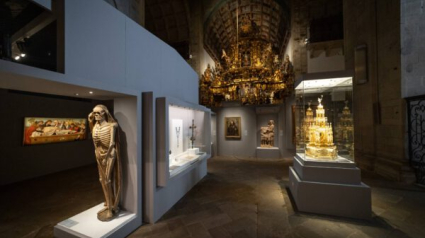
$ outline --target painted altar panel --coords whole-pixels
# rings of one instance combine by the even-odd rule
[[[86,139],[86,128],[87,120],[83,118],[53,118],[31,117],[25,117],[24,122],[24,132],[23,145],[29,145],[42,144],[63,142],[83,140]]]
[[[241,117],[225,117],[224,130],[225,138],[228,139],[241,139]]]

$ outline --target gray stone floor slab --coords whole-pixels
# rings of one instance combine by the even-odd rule
[[[317,238],[321,237],[364,238],[425,238],[425,189],[389,181],[380,178],[362,171],[363,182],[372,187],[372,200],[373,218],[367,221],[303,213],[298,212],[287,188],[288,180],[288,169],[292,162],[292,158],[280,159],[259,159],[252,157],[248,158],[233,156],[222,156],[208,159],[208,175],[166,213],[156,224],[141,226],[128,236],[132,238],[240,238]],[[2,187],[2,196],[0,196],[0,238],[28,238],[53,237],[53,225],[98,204],[104,200],[95,165],[81,168],[63,172],[16,184]]]
[[[266,160],[231,156],[212,157],[208,162],[208,175],[189,193],[176,204],[177,207],[183,206],[189,206],[190,201],[194,200],[199,203],[207,203],[210,209],[216,206],[218,210],[215,214],[210,216],[200,215],[205,209],[195,215],[197,219],[192,218],[193,215],[187,214],[188,219],[199,221],[201,225],[202,235],[207,231],[211,237],[234,237],[267,238],[281,237],[318,238],[345,237],[349,238],[372,237],[425,237],[425,232],[422,225],[425,218],[425,190],[420,188],[384,180],[372,175],[365,175],[363,181],[372,186],[372,203],[374,215],[371,220],[358,220],[297,212],[287,187],[288,182],[288,169],[292,162],[292,159],[270,159]],[[176,215],[184,215],[184,210],[179,210],[182,212],[172,213]],[[167,213],[162,219],[166,220],[170,218]],[[187,237],[197,237],[192,235]]]

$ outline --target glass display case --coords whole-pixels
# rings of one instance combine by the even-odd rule
[[[190,168],[199,161],[210,157],[211,153],[211,133],[210,128],[211,114],[210,110],[205,107],[185,102],[170,98],[159,98],[157,101],[157,121],[159,130],[158,137],[159,135],[158,168],[158,186],[166,186],[167,180]]]
[[[178,105],[169,105],[169,167],[170,177],[172,177],[180,172],[196,161],[205,157],[207,155],[205,142],[203,136],[205,127],[203,126],[204,122],[205,112],[177,106]]]
[[[296,89],[296,110],[294,110],[295,116],[295,136],[297,156],[307,160],[335,162],[345,162],[354,161],[354,130],[352,108],[352,101],[353,97],[352,88],[352,76],[346,76],[344,77],[316,78],[312,79],[304,79],[297,82]]]
[[[361,172],[354,162],[354,130],[352,109],[353,103],[352,78],[352,72],[346,71],[315,73],[302,75],[295,85],[296,104],[293,108],[295,129],[296,154],[293,161],[293,165],[289,169],[289,188],[299,211],[352,218],[371,219],[371,191],[369,186],[361,182]]]

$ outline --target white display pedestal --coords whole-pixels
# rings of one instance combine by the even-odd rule
[[[57,224],[54,228],[54,237],[62,238],[89,237],[107,237],[122,227],[136,217],[136,215],[132,213],[125,211],[120,211],[120,215],[112,220],[107,222],[103,222],[97,219],[97,212],[104,207],[104,203],[102,203],[85,211],[72,217]]]
[[[361,182],[360,171],[353,162],[341,157],[334,161],[317,160],[304,158],[304,154],[297,154],[294,158],[294,163],[289,172],[290,190],[299,211],[361,219],[370,219],[372,214],[371,207],[371,192],[370,187]]]
[[[278,147],[257,147],[256,152],[256,157],[259,158],[280,158],[280,151]]]

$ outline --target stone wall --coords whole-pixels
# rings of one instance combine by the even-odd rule
[[[198,1],[189,1],[189,8],[190,14],[189,19],[190,17],[189,35],[190,33],[189,42],[190,54],[191,56],[188,62],[196,72],[200,75],[202,74],[201,67],[201,53],[203,49],[203,36],[202,32],[203,27],[202,22],[202,17],[203,13],[201,3]]]
[[[424,0],[401,0],[401,54],[402,90],[402,96],[407,97],[425,95],[425,13]]]
[[[399,181],[407,181],[412,179],[407,162],[405,147],[405,105],[401,95],[400,46],[400,5],[399,0],[347,0],[343,2],[344,20],[344,48],[346,69],[355,69],[354,54],[356,46],[365,44],[367,49],[368,82],[359,85],[354,77],[354,96],[355,138],[355,155],[356,163],[363,169],[371,170],[389,179]]]
[[[336,15],[341,12],[341,0],[291,0],[291,37],[286,52],[291,58],[293,62],[295,73],[297,79],[301,74],[310,73],[308,68],[316,70],[311,70],[311,72],[320,72],[339,69],[343,64],[343,62],[336,62],[337,66],[326,67],[316,66],[322,68],[319,70],[315,69],[314,65],[308,65],[309,61],[313,64],[319,63],[326,64],[317,59],[316,61],[309,59],[309,46],[306,41],[309,37],[309,26],[311,20],[316,19],[324,18]],[[343,58],[341,57],[333,57],[337,59],[331,59],[327,53],[323,58],[327,62],[332,63]],[[330,44],[326,42],[321,43],[327,47],[324,48],[329,48]],[[338,50],[342,56],[342,50]]]
[[[216,1],[205,1],[189,0],[190,22],[190,53],[192,57],[188,62],[192,67],[198,74],[198,75],[202,75],[209,64],[213,67],[215,66],[214,62],[206,51],[203,46],[203,30],[204,24],[206,17],[213,8],[213,3],[216,4]]]
[[[291,36],[288,49],[291,51],[286,53],[292,57],[291,59],[294,67],[295,77],[298,78],[302,74],[307,73],[307,47],[304,42],[307,37],[308,25],[309,24],[308,17],[308,0],[292,0],[291,19]]]

